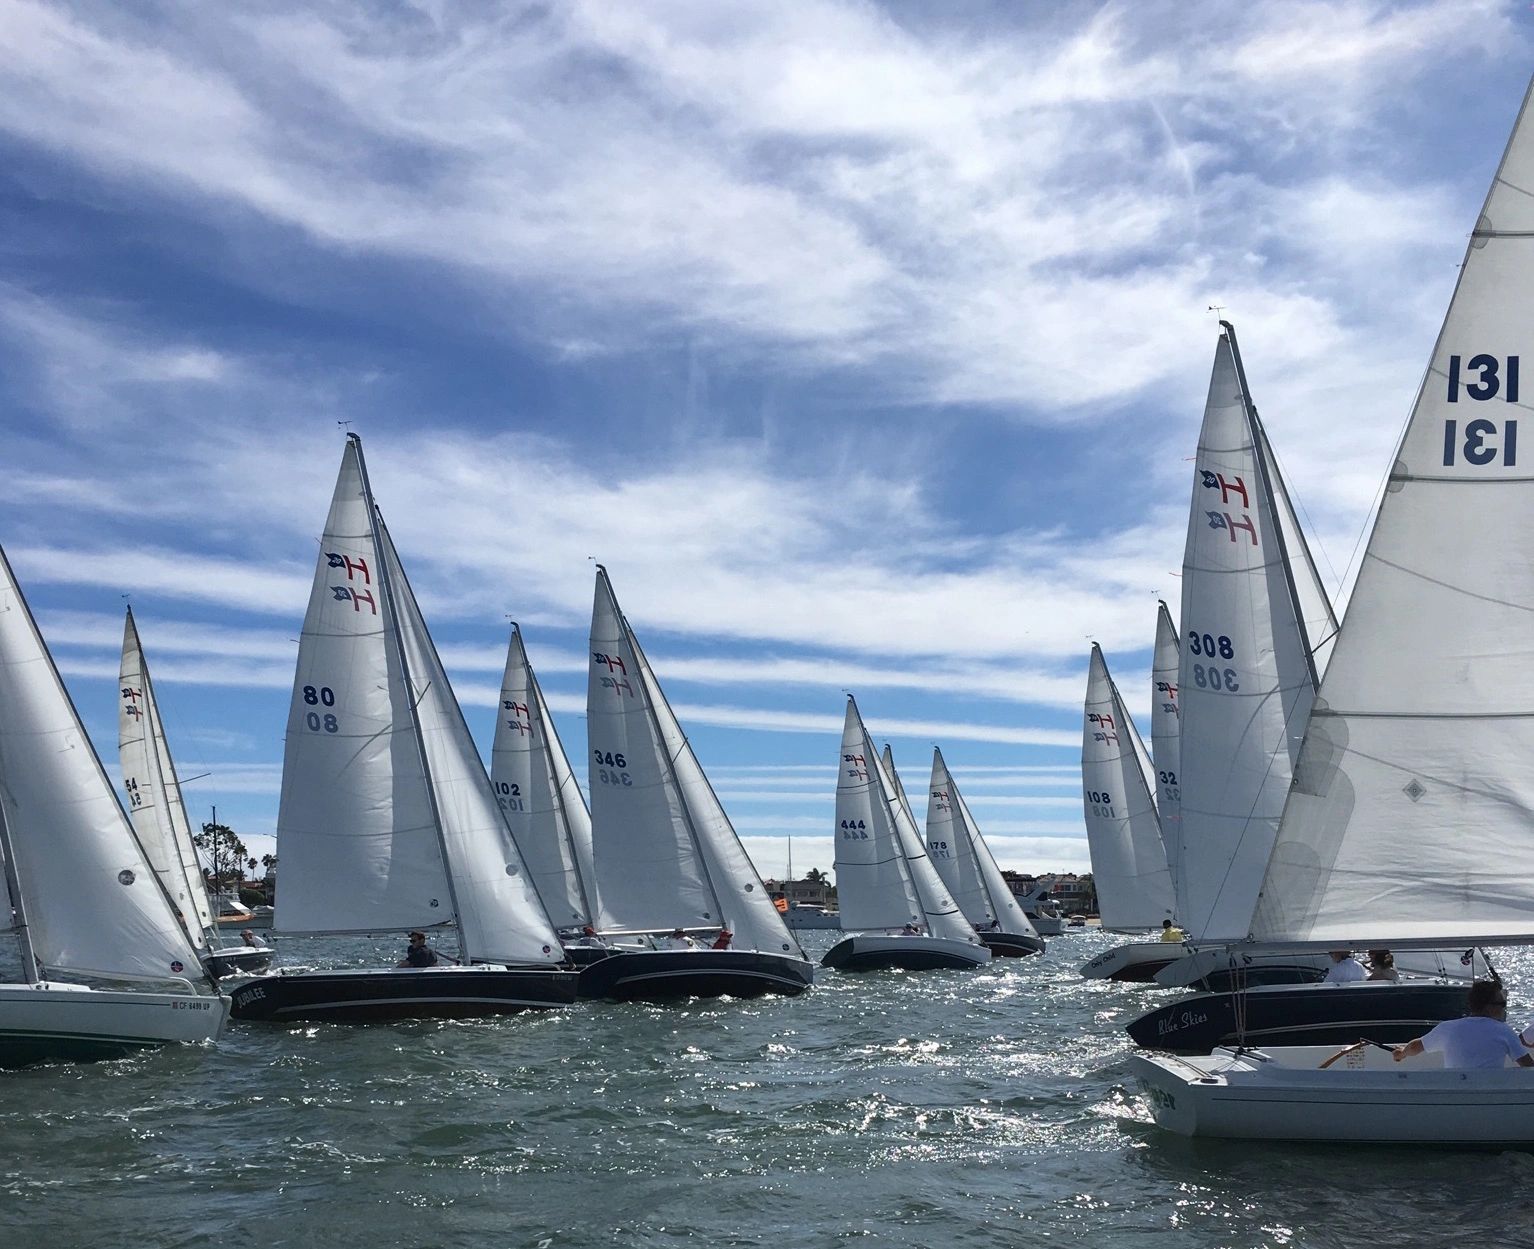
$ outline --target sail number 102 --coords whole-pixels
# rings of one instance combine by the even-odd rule
[[[1501,423],[1478,417],[1464,423],[1462,429],[1459,420],[1445,420],[1443,451],[1443,466],[1453,466],[1459,461],[1477,467],[1499,463],[1509,467],[1516,466],[1518,421],[1512,418]],[[1482,402],[1500,398],[1510,404],[1519,401],[1519,356],[1512,355],[1502,358],[1483,353],[1466,358],[1452,354],[1448,361],[1446,402],[1459,404],[1462,397],[1471,401]]]

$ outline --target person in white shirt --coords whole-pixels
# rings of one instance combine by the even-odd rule
[[[1323,979],[1324,983],[1335,984],[1342,984],[1363,981],[1368,977],[1364,966],[1354,958],[1349,950],[1334,950],[1329,953],[1333,964],[1327,971]]]
[[[696,942],[686,934],[682,928],[676,928],[667,936],[657,942],[657,948],[661,950],[689,950],[698,948]]]
[[[1528,1053],[1521,1038],[1505,1021],[1507,998],[1502,985],[1495,981],[1475,981],[1469,991],[1466,1016],[1441,1023],[1424,1035],[1392,1050],[1396,1062],[1424,1052],[1442,1052],[1445,1069],[1501,1069],[1510,1057],[1521,1067],[1534,1067],[1534,1057]]]

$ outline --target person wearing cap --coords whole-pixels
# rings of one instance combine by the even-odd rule
[[[1424,1052],[1442,1052],[1444,1067],[1450,1069],[1501,1069],[1510,1057],[1521,1067],[1534,1067],[1534,1057],[1527,1053],[1524,1041],[1506,1022],[1507,996],[1500,981],[1475,981],[1468,992],[1466,1016],[1440,1023],[1423,1036],[1393,1049],[1393,1059],[1398,1062]]]
[[[665,950],[685,950],[697,948],[695,944],[682,928],[678,927],[658,943],[658,948]]]
[[[436,966],[438,962],[437,953],[427,946],[424,931],[412,931],[409,935],[409,943],[405,957],[397,966],[399,967],[424,968]]]
[[[592,925],[588,924],[582,927],[580,935],[575,944],[585,947],[605,947],[607,942],[603,940]]]
[[[734,934],[726,928],[722,927],[711,948],[715,950],[724,950],[729,949]]]

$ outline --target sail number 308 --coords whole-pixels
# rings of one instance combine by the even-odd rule
[[[1515,405],[1519,399],[1519,356],[1512,355],[1502,358],[1483,353],[1464,358],[1458,354],[1449,356],[1446,401],[1457,405],[1463,398],[1482,403],[1498,398]],[[1445,420],[1443,451],[1443,466],[1453,466],[1459,461],[1477,467],[1500,463],[1508,467],[1516,466],[1518,421],[1514,418],[1501,422],[1478,418],[1466,422],[1461,430],[1459,420]]]
[[[1194,686],[1199,689],[1206,689],[1218,692],[1235,692],[1239,691],[1238,675],[1235,669],[1214,664],[1194,663],[1191,667]],[[1210,659],[1231,659],[1235,658],[1233,644],[1228,636],[1190,630],[1188,634],[1188,650],[1192,655]]]

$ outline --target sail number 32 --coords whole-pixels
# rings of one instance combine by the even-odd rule
[[[1462,429],[1458,420],[1445,420],[1442,464],[1453,467],[1459,460],[1473,466],[1485,466],[1499,462],[1508,467],[1516,466],[1518,420],[1512,418],[1501,423],[1483,418],[1466,421]],[[1517,403],[1519,398],[1519,357],[1515,355],[1503,359],[1487,354],[1478,354],[1465,359],[1456,354],[1449,357],[1446,401],[1459,404],[1462,395],[1468,400],[1482,402],[1500,398],[1509,403]]]

